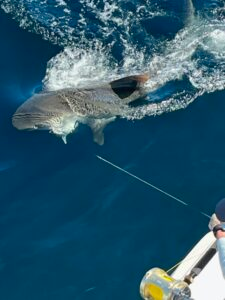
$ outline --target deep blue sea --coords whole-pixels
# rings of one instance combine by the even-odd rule
[[[153,0],[105,1],[100,0],[58,1],[0,0],[0,39],[0,204],[0,300],[91,300],[139,299],[139,284],[145,272],[155,266],[167,269],[181,260],[194,245],[208,230],[208,219],[200,214],[200,210],[210,215],[219,199],[225,196],[225,11],[224,0],[193,0],[194,11],[192,18],[186,1]],[[136,104],[132,113],[117,119],[105,128],[105,145],[99,146],[92,141],[92,134],[89,128],[81,126],[77,132],[68,136],[68,145],[64,144],[61,139],[44,131],[17,131],[11,124],[12,115],[18,107],[36,91],[43,89],[52,90],[68,87],[79,87],[143,71],[149,71],[151,75],[147,103]],[[97,159],[97,154],[188,203],[192,209],[184,206]],[[163,104],[157,112],[152,109],[154,103]]]

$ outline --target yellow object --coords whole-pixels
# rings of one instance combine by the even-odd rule
[[[152,296],[155,300],[163,300],[163,292],[161,288],[154,284],[148,284],[150,285],[146,285],[145,290],[145,295],[148,295],[148,297]]]
[[[182,281],[178,281],[169,276],[165,271],[158,268],[153,268],[145,274],[140,286],[140,292],[143,299],[148,300],[172,300],[189,299],[191,293],[189,287],[187,283]]]

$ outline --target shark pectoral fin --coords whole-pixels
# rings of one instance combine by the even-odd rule
[[[65,145],[66,143],[67,145],[67,137],[68,136],[64,135],[63,134],[62,139]]]
[[[93,139],[96,144],[97,142],[97,144],[102,146],[104,143],[104,134],[102,129],[97,130],[93,131]]]
[[[112,118],[103,119],[99,119],[93,120],[89,123],[90,128],[91,127],[93,134],[93,138],[94,142],[95,142],[99,145],[103,145],[104,143],[104,135],[103,131],[106,126],[107,125],[112,122],[116,119],[116,117],[112,117]]]

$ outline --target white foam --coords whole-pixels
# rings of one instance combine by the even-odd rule
[[[89,11],[95,15],[96,20],[95,24],[98,28],[98,33],[102,33],[102,39],[106,36],[110,36],[111,33],[120,31],[122,35],[126,36],[129,35],[129,30],[133,24],[138,24],[141,29],[140,21],[141,19],[153,17],[157,15],[165,15],[165,13],[155,5],[152,4],[150,0],[145,0],[145,7],[137,2],[135,5],[136,12],[132,12],[121,8],[121,2],[119,1],[108,0],[103,2],[99,0],[80,0],[81,7],[80,11],[74,11],[69,7],[74,4],[63,0],[56,0],[52,1],[42,0],[1,0],[0,6],[5,12],[9,13],[19,22],[20,26],[34,32],[41,34],[43,38],[57,44],[65,46],[71,43],[87,43],[86,38],[89,43],[91,38],[92,40],[93,30],[91,33],[91,37],[87,37],[87,32],[90,24],[93,20],[89,18]],[[77,20],[77,16],[79,16],[80,20]]]
[[[69,7],[64,0],[55,0],[51,2],[45,0],[41,1],[37,0],[2,0],[0,6],[6,13],[10,13],[19,23],[20,26],[28,30],[42,35],[43,39],[45,39],[58,44],[63,45],[69,42],[73,39],[71,34],[74,32],[74,28],[70,26],[71,18],[70,14],[71,12]]]
[[[178,33],[172,41],[165,42],[157,40],[157,44],[150,54],[147,48],[140,49],[132,35],[137,27],[144,36],[148,37],[140,21],[159,15],[165,15],[165,12],[159,9],[148,0],[146,0],[144,6],[138,2],[134,4],[135,13],[131,10],[122,9],[120,1],[107,0],[103,2],[91,0],[79,0],[82,7],[78,14],[79,18],[77,27],[71,27],[73,13],[64,0],[56,0],[56,7],[60,15],[62,8],[62,14],[61,18],[56,18],[53,12],[49,13],[51,6],[46,0],[41,1],[35,0],[2,0],[1,6],[7,12],[14,14],[20,21],[20,26],[27,27],[33,26],[37,32],[41,33],[45,38],[63,45],[67,44],[64,50],[49,62],[43,83],[45,88],[49,90],[55,90],[70,87],[83,87],[110,81],[117,78],[143,72],[149,72],[150,79],[145,86],[149,89],[149,93],[171,81],[180,80],[185,77],[190,83],[191,87],[185,87],[184,91],[175,90],[171,92],[170,96],[162,97],[160,105],[151,103],[147,106],[130,109],[122,116],[129,119],[135,118],[140,119],[147,115],[157,114],[167,111],[182,108],[194,101],[201,94],[225,89],[225,21],[223,15],[225,7],[216,8],[212,9],[207,19],[198,18]],[[88,25],[90,21],[88,11],[95,15],[98,38],[93,32],[88,36]],[[121,44],[121,62],[116,62],[111,51],[116,42]],[[102,37],[102,41],[107,38],[111,39],[110,43],[104,46],[100,41]],[[202,51],[204,55],[197,55]],[[46,27],[42,27],[42,22]],[[32,15],[32,19],[28,16]]]
[[[113,78],[109,64],[109,61],[107,51],[103,47],[99,46],[94,50],[86,51],[78,48],[74,48],[68,47],[62,52],[52,59],[50,61],[47,68],[46,75],[43,82],[45,89],[50,90],[56,90],[64,88],[81,87],[99,84],[99,82],[105,82]]]
[[[56,0],[58,6],[67,6],[67,3],[63,0]]]
[[[162,99],[163,103],[158,105],[150,103],[142,108],[136,108],[132,110],[127,110],[127,114],[121,116],[129,119],[142,118],[147,115],[158,114],[168,111],[185,107],[197,98],[201,94],[205,92],[211,92],[225,88],[225,61],[221,55],[224,53],[224,32],[222,28],[225,24],[220,23],[220,29],[216,28],[218,27],[217,21],[213,24],[200,19],[189,27],[182,30],[177,34],[174,40],[166,43],[164,47],[164,51],[160,53],[156,53],[150,58],[143,48],[142,52],[132,45],[124,38],[122,39],[124,47],[122,54],[124,58],[119,68],[117,64],[111,65],[108,63],[113,60],[108,51],[100,44],[93,50],[81,50],[77,48],[67,48],[50,62],[44,82],[47,89],[58,89],[66,87],[81,87],[89,85],[93,85],[112,80],[117,77],[127,76],[136,73],[145,72],[149,72],[150,78],[146,85],[150,92],[164,85],[168,82],[176,80],[181,80],[183,76],[187,77],[195,90],[188,90],[180,92],[175,92],[165,99]],[[206,50],[213,55],[220,55],[220,59],[213,69],[205,65],[203,59],[202,64],[199,58],[194,57],[195,51],[200,48]]]
[[[205,42],[205,49],[210,51],[216,56],[218,56],[225,55],[225,26],[220,26],[223,28],[221,29],[217,28],[209,34],[206,41]]]

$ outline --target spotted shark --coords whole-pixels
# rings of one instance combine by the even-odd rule
[[[16,111],[12,118],[12,123],[14,127],[20,130],[46,130],[62,138],[65,144],[67,141],[67,135],[75,131],[80,123],[88,125],[92,129],[94,141],[100,145],[104,145],[104,135],[103,131],[107,124],[115,120],[117,116],[121,116],[128,107],[130,103],[147,94],[145,84],[149,77],[148,73],[121,78],[94,88],[70,88],[47,92],[42,92],[35,94],[21,105]]]

